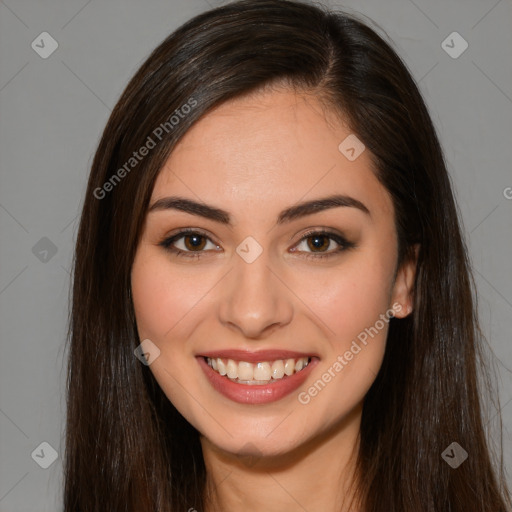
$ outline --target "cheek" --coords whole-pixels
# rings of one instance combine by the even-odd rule
[[[326,350],[324,359],[318,373],[319,379],[303,389],[299,401],[304,404],[309,403],[317,416],[329,421],[336,421],[341,411],[349,411],[364,398],[379,371],[384,356],[390,317],[390,305],[393,275],[393,254],[384,255],[382,251],[367,251],[354,254],[335,270],[324,276],[318,275],[315,288],[318,292],[310,296],[312,308],[325,325]],[[308,279],[309,284],[315,281]],[[305,289],[300,293],[307,293]]]
[[[174,310],[176,301],[168,285],[167,279],[163,272],[162,266],[157,262],[145,257],[144,250],[140,250],[135,259],[132,271],[132,294],[138,329],[140,338],[160,339],[166,330],[172,328],[171,319],[168,314]]]
[[[392,287],[392,266],[370,254],[369,256],[356,255],[346,264],[323,275],[319,274],[316,280],[306,280],[309,289],[303,288],[301,295],[307,297],[312,309],[325,324],[329,331],[329,338],[334,339],[340,349],[367,328],[373,326],[380,316],[388,311]],[[311,287],[313,281],[315,286]]]
[[[183,330],[200,307],[201,302],[213,285],[204,279],[197,279],[197,274],[189,273],[185,264],[177,270],[172,273],[171,266],[164,256],[152,253],[149,249],[141,247],[134,261],[131,278],[132,282],[132,294],[140,339],[146,338],[163,341],[170,338],[176,338],[179,331],[179,339],[184,339],[188,336]]]
[[[205,283],[201,286],[187,277],[187,272],[171,272],[169,263],[160,255],[156,254],[145,246],[141,246],[137,253],[132,267],[131,278],[132,294],[138,332],[140,340],[149,339],[159,347],[160,354],[151,364],[149,368],[167,398],[181,411],[188,411],[190,407],[187,393],[182,393],[188,378],[187,370],[190,363],[186,348],[188,336],[184,330],[195,314],[194,307],[211,286]]]
[[[379,371],[384,356],[390,317],[390,307],[392,271],[391,267],[371,258],[365,261],[360,258],[356,263],[347,266],[338,272],[332,272],[329,279],[321,280],[322,293],[316,293],[311,302],[317,315],[327,327],[325,331],[327,342],[325,356],[317,373],[317,378],[301,389],[298,399],[312,417],[322,418],[322,422],[325,427],[338,421],[361,402],[373,383]]]

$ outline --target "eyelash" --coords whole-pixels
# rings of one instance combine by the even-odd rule
[[[296,245],[298,245],[309,238],[315,235],[325,236],[339,244],[338,248],[327,253],[311,253],[301,256],[307,259],[320,259],[333,257],[346,250],[355,247],[354,243],[350,242],[338,234],[325,230],[311,230],[303,235],[303,236]],[[193,259],[200,259],[202,251],[184,251],[172,246],[173,243],[187,235],[197,235],[205,238],[215,244],[206,234],[196,229],[184,229],[176,234],[161,241],[158,245],[177,256]]]

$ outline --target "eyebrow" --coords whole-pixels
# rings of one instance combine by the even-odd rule
[[[371,216],[369,209],[360,201],[349,196],[343,195],[333,195],[327,197],[312,200],[296,204],[281,211],[277,220],[277,225],[292,221],[302,217],[337,207],[349,207],[358,209],[366,214]],[[232,227],[230,213],[222,209],[181,197],[171,196],[159,199],[149,207],[148,212],[152,212],[172,209],[203,217]]]

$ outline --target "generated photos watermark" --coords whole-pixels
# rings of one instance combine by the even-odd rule
[[[368,337],[373,339],[389,322],[396,314],[402,310],[402,305],[396,302],[385,313],[380,315],[379,319],[375,322],[373,326],[366,328],[357,335],[357,339],[353,340],[349,349],[342,354],[338,355],[336,359],[330,367],[321,375],[319,379],[305,391],[300,392],[298,396],[299,403],[306,405],[324,389],[328,383],[332,381],[349,363],[368,343]],[[357,341],[362,344],[360,346]]]
[[[137,151],[133,151],[132,155],[102,186],[94,189],[93,194],[96,198],[100,200],[106,197],[107,193],[112,191],[119,182],[137,166],[162,139],[164,135],[170,133],[191,110],[199,104],[192,96],[179,108],[175,110],[168,120],[162,123],[152,131],[151,135],[148,136],[145,142]]]

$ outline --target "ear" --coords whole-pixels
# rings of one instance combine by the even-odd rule
[[[396,318],[405,318],[413,311],[413,302],[412,291],[415,279],[418,255],[420,246],[416,243],[404,261],[398,271],[396,277],[393,287],[391,304]]]

